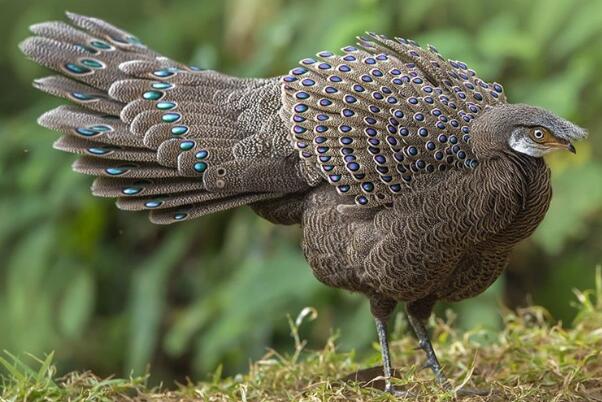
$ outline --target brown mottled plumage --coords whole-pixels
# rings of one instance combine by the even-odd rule
[[[73,165],[76,171],[97,176],[91,189],[95,195],[117,198],[117,207],[128,210],[149,210],[151,220],[162,225],[248,204],[261,216],[277,224],[301,224],[304,236],[303,249],[316,278],[330,286],[360,292],[369,297],[383,352],[385,378],[391,374],[386,334],[386,321],[397,304],[405,301],[408,317],[439,383],[448,385],[423,326],[437,300],[457,301],[482,293],[505,269],[511,248],[534,231],[547,210],[551,196],[549,172],[541,156],[555,149],[575,150],[570,141],[584,138],[586,131],[540,108],[508,104],[501,85],[483,81],[463,63],[444,59],[431,45],[425,50],[412,41],[373,34],[359,39],[358,47],[345,47],[341,56],[324,50],[280,79],[240,79],[179,64],[148,49],[133,36],[98,19],[67,14],[73,26],[60,22],[47,22],[30,27],[35,36],[25,40],[20,47],[29,58],[62,74],[34,81],[38,89],[71,101],[76,105],[59,107],[40,116],[39,124],[64,133],[55,144],[55,148],[82,155]]]

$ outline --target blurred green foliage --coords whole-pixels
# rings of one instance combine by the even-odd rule
[[[170,227],[152,226],[143,214],[120,213],[110,201],[91,197],[88,190],[91,179],[69,171],[72,156],[51,150],[54,134],[35,125],[36,116],[60,102],[33,90],[30,80],[47,73],[21,56],[16,44],[27,36],[27,25],[45,20],[62,19],[63,10],[98,16],[128,30],[162,53],[177,60],[242,76],[271,76],[287,72],[300,58],[354,42],[354,36],[368,30],[434,43],[445,56],[466,61],[486,79],[503,82],[512,102],[524,102],[547,107],[591,130],[590,140],[578,145],[577,157],[566,154],[551,156],[555,194],[549,214],[537,233],[516,250],[508,274],[481,297],[451,306],[459,312],[459,327],[481,325],[495,328],[500,323],[499,306],[501,299],[512,306],[524,302],[525,293],[563,320],[570,321],[574,312],[566,307],[573,287],[592,288],[594,265],[602,260],[602,115],[602,51],[602,2],[597,0],[409,1],[384,0],[322,1],[248,0],[206,1],[114,0],[75,2],[66,0],[18,1],[0,0],[0,89],[0,316],[0,349],[41,355],[54,349],[61,369],[91,369],[100,375],[140,373],[150,362],[154,380],[202,376],[223,363],[226,372],[244,371],[249,360],[261,356],[267,347],[288,344],[287,312],[293,314],[310,304],[321,313],[307,338],[320,346],[336,327],[343,330],[342,348],[364,350],[374,339],[372,323],[363,297],[325,288],[313,278],[298,247],[299,228],[271,226],[245,208]]]

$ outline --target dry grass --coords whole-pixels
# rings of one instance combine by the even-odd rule
[[[488,397],[464,397],[463,401],[602,401],[602,275],[598,269],[596,291],[576,292],[578,315],[571,328],[565,328],[552,320],[544,309],[537,307],[506,313],[504,331],[497,333],[475,330],[459,334],[452,327],[453,317],[434,322],[434,343],[444,367],[454,386],[466,385],[493,390]],[[357,361],[352,353],[337,352],[334,337],[320,351],[308,351],[298,334],[298,326],[314,312],[308,309],[291,326],[295,347],[293,355],[283,355],[271,350],[259,361],[252,364],[247,374],[224,378],[217,372],[212,381],[177,386],[176,390],[147,389],[145,377],[125,379],[100,379],[90,373],[72,373],[57,379],[50,355],[34,370],[10,355],[0,359],[0,366],[4,366],[0,401],[241,401],[387,401],[395,398],[376,389],[338,380],[346,375],[379,363],[379,355],[377,351],[367,360]],[[416,343],[410,336],[400,336],[391,344],[395,367],[404,368],[397,384],[399,388],[410,390],[416,395],[412,400],[429,401],[447,401],[456,398],[453,392],[444,392],[433,384],[431,372],[419,368],[425,356],[414,350]]]

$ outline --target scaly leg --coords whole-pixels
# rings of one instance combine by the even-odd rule
[[[431,369],[435,375],[436,381],[440,386],[446,390],[451,390],[451,386],[441,367],[431,343],[429,336],[423,321],[408,313],[408,319],[419,341],[419,347],[426,353],[427,359],[425,366]],[[468,388],[470,387],[463,387],[455,391],[458,396],[482,396],[491,394],[491,390]]]
[[[410,314],[408,314],[408,319],[419,341],[419,347],[426,353],[427,359],[425,366],[431,369],[435,375],[436,381],[445,388],[449,387],[448,381],[442,370],[441,366],[437,358],[433,348],[427,331],[422,321],[414,317]]]

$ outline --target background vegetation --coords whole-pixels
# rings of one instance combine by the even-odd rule
[[[535,235],[516,249],[509,272],[481,297],[452,306],[458,315],[455,327],[470,328],[479,325],[493,331],[501,327],[500,303],[513,307],[533,302],[544,306],[569,325],[575,313],[569,306],[573,288],[593,288],[594,266],[602,260],[602,80],[599,73],[602,69],[602,2],[595,0],[411,1],[381,0],[325,1],[245,0],[209,1],[112,0],[77,2],[65,0],[19,1],[0,0],[0,141],[0,347],[21,356],[25,352],[40,356],[54,349],[58,370],[89,369],[101,376],[141,374],[149,363],[152,368],[151,381],[206,377],[221,364],[225,373],[245,372],[249,361],[262,357],[267,347],[285,348],[290,345],[286,313],[295,314],[308,304],[317,308],[320,314],[304,335],[311,345],[322,347],[334,329],[341,329],[340,349],[366,352],[375,336],[366,302],[359,296],[327,289],[313,278],[299,251],[299,228],[271,226],[245,208],[170,227],[152,226],[144,216],[118,211],[109,200],[94,198],[89,194],[90,179],[69,171],[72,156],[50,150],[56,135],[35,125],[37,115],[60,102],[33,90],[29,81],[46,73],[17,52],[17,43],[27,36],[27,25],[45,20],[62,19],[63,10],[98,16],[127,29],[161,52],[180,61],[241,76],[270,76],[284,73],[300,59],[324,49],[335,49],[354,42],[354,36],[368,30],[434,43],[445,56],[465,61],[485,78],[503,83],[512,101],[544,106],[590,130],[590,140],[577,145],[578,155],[560,154],[551,156],[555,194],[549,214]]]

